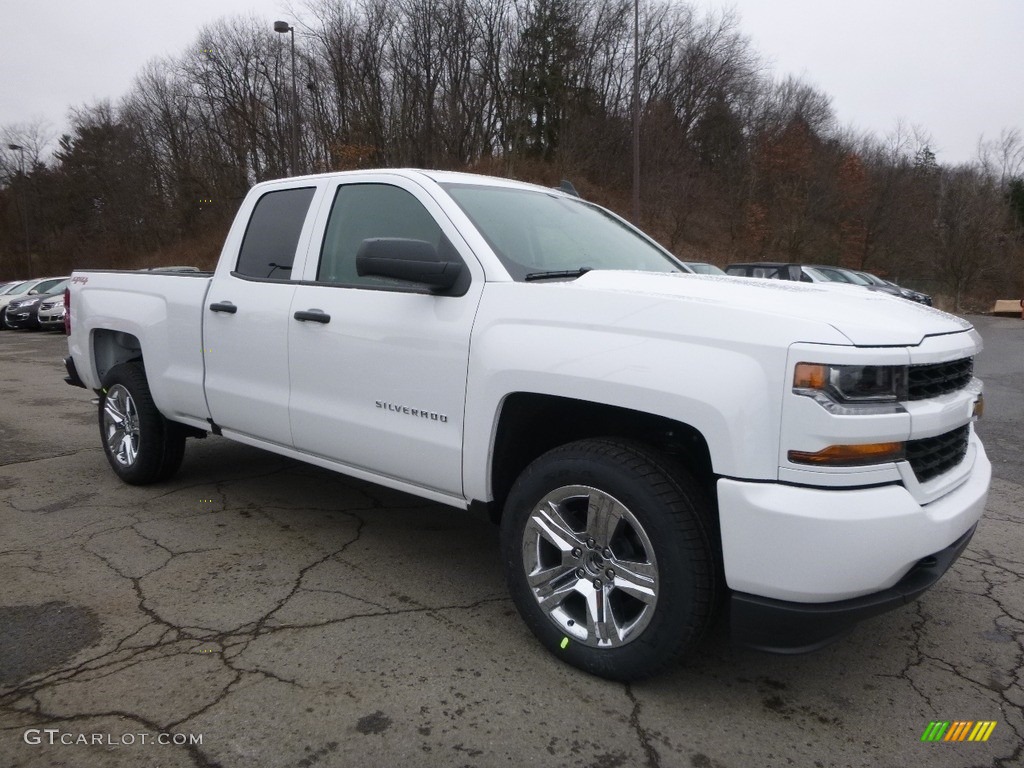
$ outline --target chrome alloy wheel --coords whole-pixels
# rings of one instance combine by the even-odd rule
[[[637,638],[651,621],[657,600],[659,583],[657,564],[650,539],[632,512],[615,498],[596,488],[585,486],[563,486],[546,495],[531,512],[523,534],[522,561],[528,584],[541,610],[570,638],[589,647],[606,648],[622,646]]]
[[[122,384],[115,384],[106,392],[103,415],[103,433],[110,455],[122,466],[128,468],[134,465],[138,457],[140,444],[139,414],[130,392]]]

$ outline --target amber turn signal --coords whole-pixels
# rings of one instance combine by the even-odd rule
[[[796,365],[794,377],[794,388],[803,389],[823,390],[828,382],[828,367],[822,364],[802,363]]]
[[[790,450],[788,454],[789,462],[825,466],[859,466],[897,461],[905,458],[905,442],[887,442],[881,443],[850,445],[834,445],[817,452],[809,452]]]

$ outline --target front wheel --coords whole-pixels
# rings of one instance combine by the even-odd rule
[[[580,441],[552,450],[532,463],[517,480],[509,496],[502,520],[502,549],[508,587],[520,613],[539,640],[555,655],[593,674],[616,680],[633,680],[653,674],[695,646],[710,623],[719,587],[710,521],[710,506],[695,482],[680,471],[671,470],[657,453],[642,445],[609,439]]]
[[[115,366],[106,374],[98,411],[100,432],[105,453],[112,469],[126,483],[137,485],[148,484],[168,479],[177,471],[183,459],[185,434],[181,426],[164,418],[153,402],[142,363],[132,362]]]

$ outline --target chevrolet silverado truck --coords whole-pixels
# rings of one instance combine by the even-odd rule
[[[972,424],[981,412],[982,388],[972,369],[982,341],[969,322],[933,309],[868,291],[765,280],[691,274],[673,255],[611,212],[561,191],[481,176],[417,170],[379,170],[308,176],[256,184],[242,203],[213,273],[74,272],[69,291],[67,381],[97,392],[100,436],[109,464],[123,482],[139,484],[167,481],[180,467],[187,437],[214,434],[452,506],[486,514],[501,526],[500,553],[513,602],[540,642],[564,661],[600,676],[625,680],[651,675],[693,648],[722,611],[737,641],[756,648],[788,653],[817,649],[865,618],[910,602],[937,581],[968,544],[985,506],[992,469]]]

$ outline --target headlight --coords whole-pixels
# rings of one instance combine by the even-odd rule
[[[907,366],[881,366],[835,365],[802,362],[797,364],[794,374],[793,389],[795,394],[811,397],[831,412],[842,415],[869,412],[899,412],[903,410],[900,401],[907,398]]]

